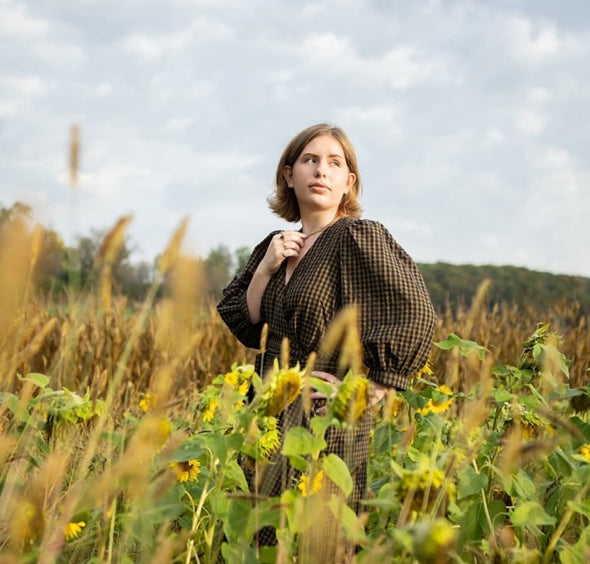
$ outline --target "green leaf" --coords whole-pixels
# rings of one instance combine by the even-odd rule
[[[248,517],[248,526],[244,533],[247,538],[252,538],[255,532],[266,526],[271,526],[277,529],[280,525],[280,520],[281,506],[274,500],[269,500],[258,504],[254,507],[251,510]]]
[[[460,500],[476,494],[479,494],[481,490],[486,488],[488,484],[488,476],[484,474],[478,474],[473,467],[467,466],[458,474],[457,495],[457,499]]]
[[[189,440],[182,443],[175,452],[170,459],[170,461],[185,461],[191,459],[198,459],[203,453],[203,449],[202,442],[197,440]]]
[[[590,544],[590,527],[587,526],[584,530],[582,530],[578,540],[574,545],[568,545],[564,542],[559,553],[560,563],[563,564],[587,564],[587,549]]]
[[[367,538],[364,532],[364,527],[359,526],[359,518],[353,510],[346,503],[339,495],[332,494],[329,504],[330,509],[335,518],[341,523],[345,530],[347,538],[356,542],[361,542],[367,540]]]
[[[317,453],[326,448],[326,440],[322,437],[315,437],[306,429],[302,427],[292,427],[285,436],[282,452],[285,456],[298,455],[307,455]]]
[[[506,390],[500,389],[498,390],[493,390],[492,395],[497,404],[500,405],[508,403],[512,400],[513,395]]]
[[[524,501],[532,501],[536,496],[536,485],[528,474],[524,470],[520,469],[513,475],[509,476],[505,479],[505,490],[512,498],[519,498]]]
[[[353,485],[353,481],[348,467],[344,461],[333,452],[322,459],[322,468],[324,472],[343,492],[347,497],[352,493]]]
[[[250,501],[241,499],[233,499],[229,501],[227,517],[224,520],[223,527],[227,540],[231,543],[236,542],[246,531],[250,513],[252,508]]]
[[[565,546],[559,553],[560,564],[587,564],[586,553],[586,547],[582,545],[574,547],[570,546]]]
[[[538,502],[530,501],[525,501],[519,505],[511,512],[510,517],[511,521],[515,526],[520,527],[526,526],[529,527],[535,527],[541,525],[552,525],[556,523],[556,519],[546,513],[544,508]]]
[[[332,384],[323,380],[319,379],[320,378],[310,377],[310,383],[311,387],[315,390],[322,393],[328,397],[332,395],[334,389]]]
[[[40,373],[29,373],[26,377],[22,377],[20,374],[16,374],[19,380],[29,382],[41,388],[45,388],[49,383],[50,380],[48,376]]]
[[[470,356],[474,351],[480,360],[484,360],[486,351],[484,347],[473,341],[461,339],[454,333],[450,333],[446,340],[433,343],[442,350],[450,350],[456,347],[458,347],[462,356],[466,357]]]
[[[236,486],[243,491],[248,491],[248,485],[243,471],[236,460],[231,460],[224,468],[225,473],[224,488],[232,488]]]
[[[574,417],[570,417],[569,422],[578,428],[578,429],[583,435],[586,442],[590,442],[590,423],[585,422],[581,418],[577,416],[572,416]]]
[[[257,561],[256,553],[253,547],[246,545],[242,539],[242,542],[238,544],[234,544],[222,543],[222,554],[224,561],[228,564],[257,564],[258,560]]]
[[[578,513],[585,516],[585,517],[590,518],[590,500],[585,500],[580,503],[572,501],[568,501],[567,504],[569,508]]]

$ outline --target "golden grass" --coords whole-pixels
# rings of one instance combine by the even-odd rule
[[[108,282],[103,283],[99,296],[86,295],[73,303],[53,304],[36,295],[13,289],[29,287],[27,262],[20,255],[13,258],[11,273],[2,280],[3,314],[0,319],[0,366],[3,390],[14,391],[17,384],[16,373],[40,372],[49,375],[54,388],[64,387],[81,391],[89,389],[92,397],[102,397],[116,372],[120,374],[113,405],[120,414],[137,404],[143,395],[158,386],[162,372],[169,374],[169,387],[165,394],[186,406],[213,377],[228,370],[233,363],[252,362],[255,352],[244,348],[231,334],[218,317],[214,303],[201,300],[203,280],[197,261],[182,256],[176,259],[168,296],[152,304],[143,312],[122,297],[111,297]],[[472,340],[487,348],[494,362],[514,364],[524,344],[539,322],[550,323],[552,331],[563,337],[561,350],[572,362],[570,369],[570,386],[579,387],[585,385],[590,364],[590,326],[588,318],[580,315],[576,306],[563,303],[548,316],[541,318],[533,308],[524,309],[509,305],[496,306],[491,311],[481,307],[478,299],[475,307],[448,311],[439,316],[434,341],[444,340],[452,331],[464,339]],[[433,372],[440,383],[446,382],[456,389],[467,389],[480,374],[479,365],[470,370],[469,362],[454,362],[433,346],[431,361]]]
[[[37,391],[31,383],[21,381],[17,375],[40,373],[48,375],[51,389],[62,393],[63,388],[106,401],[106,409],[84,427],[85,433],[48,436],[51,452],[33,469],[25,456],[36,433],[5,431],[4,423],[19,419],[9,412],[8,401],[0,402],[0,476],[5,480],[0,495],[0,514],[12,517],[0,524],[0,542],[12,547],[14,555],[27,544],[39,544],[40,560],[50,562],[63,548],[64,529],[83,521],[75,512],[82,506],[102,507],[98,537],[91,542],[101,562],[117,561],[112,547],[121,491],[126,491],[125,501],[137,505],[139,523],[143,499],[157,499],[172,478],[170,474],[149,475],[149,462],[164,449],[171,452],[181,441],[165,416],[187,419],[203,391],[216,375],[226,373],[234,363],[252,362],[254,353],[240,345],[217,316],[214,303],[204,300],[204,281],[199,262],[179,252],[186,225],[182,224],[161,257],[159,277],[142,305],[132,305],[124,298],[112,295],[110,280],[112,258],[128,224],[128,218],[121,219],[106,237],[95,264],[101,281],[97,295],[70,295],[64,303],[49,302],[35,292],[31,276],[39,250],[35,233],[20,225],[0,231],[0,380],[0,393],[16,393],[24,411]],[[501,363],[514,364],[539,322],[550,323],[552,331],[563,337],[560,349],[570,360],[570,387],[585,386],[590,362],[590,319],[581,315],[575,305],[562,304],[548,317],[539,318],[538,311],[505,305],[488,310],[483,307],[486,285],[482,286],[471,306],[444,312],[439,318],[434,341],[444,340],[451,332],[480,344],[490,352],[483,363],[432,347],[432,379],[451,385],[454,392],[471,390],[475,384],[480,388],[479,401],[466,405],[461,416],[471,423],[465,430],[480,426],[492,386],[492,366]],[[184,540],[160,531],[162,538],[156,556],[177,551]],[[140,400],[150,397],[151,409],[131,431],[126,426],[130,415],[139,413]],[[103,460],[108,461],[87,487],[78,489],[89,469]],[[360,350],[353,334],[346,348],[352,356],[347,362],[358,362]],[[155,300],[159,282],[166,279],[165,297]],[[115,436],[119,431],[125,440],[104,442],[104,435]],[[333,339],[337,341],[348,336],[335,325]],[[403,441],[409,441],[416,428],[410,425]],[[350,330],[350,312],[342,316]],[[547,450],[552,444],[539,444],[539,448]],[[527,454],[514,451],[512,459]],[[467,434],[458,439],[469,445]],[[133,546],[131,540],[118,546]],[[288,357],[287,345],[282,356]]]

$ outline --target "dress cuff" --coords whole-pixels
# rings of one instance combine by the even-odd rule
[[[389,371],[377,369],[369,369],[368,378],[372,381],[376,383],[390,388],[394,388],[399,391],[402,391],[407,389],[409,382],[409,377],[401,375],[401,374]]]

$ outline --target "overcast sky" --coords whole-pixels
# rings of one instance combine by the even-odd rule
[[[150,259],[163,250],[182,218],[189,216],[188,248],[202,257],[222,242],[232,249],[254,245],[271,230],[287,226],[266,208],[276,164],[286,142],[302,128],[324,120],[344,127],[358,151],[363,187],[364,216],[381,221],[418,262],[509,264],[545,271],[590,276],[590,3],[586,0],[403,1],[391,0],[140,0],[0,0],[0,205],[7,207],[18,200],[32,205],[41,223],[58,231],[69,244],[80,234],[111,227],[121,215],[134,214],[129,234],[140,258]],[[67,176],[68,131],[74,122],[81,127],[80,185],[73,191]]]

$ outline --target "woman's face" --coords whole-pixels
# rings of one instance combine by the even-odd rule
[[[332,135],[321,135],[316,137],[306,145],[293,166],[285,166],[284,175],[288,186],[294,189],[301,213],[320,211],[337,211],[344,194],[348,192],[355,182],[356,175],[349,170],[342,146]]]

